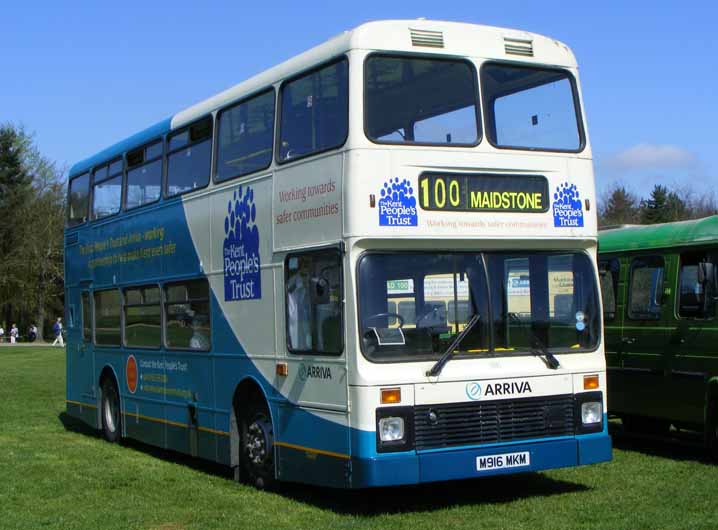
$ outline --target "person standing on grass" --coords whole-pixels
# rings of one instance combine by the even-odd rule
[[[60,347],[64,347],[64,342],[62,334],[62,320],[59,316],[53,326],[53,331],[55,335],[55,339],[52,345],[53,347],[58,343]]]
[[[4,336],[5,332],[1,324],[0,325],[0,343],[2,343]]]
[[[11,344],[15,344],[19,333],[16,324],[13,323],[9,333],[10,337],[10,342]]]

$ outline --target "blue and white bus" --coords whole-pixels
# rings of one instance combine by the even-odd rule
[[[346,489],[411,484],[581,465],[611,460],[611,444],[606,425],[606,382],[596,255],[597,228],[592,160],[574,55],[565,44],[532,33],[466,24],[418,20],[374,22],[362,25],[161,122],[75,165],[70,172],[66,237],[67,411],[102,431],[110,442],[125,437],[232,466],[237,476],[261,487],[288,480]]]

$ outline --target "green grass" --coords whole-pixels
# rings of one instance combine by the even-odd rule
[[[350,528],[433,529],[447,528],[523,529],[713,529],[718,527],[718,467],[703,458],[702,451],[668,444],[622,442],[611,463],[573,469],[412,487],[356,492],[345,492],[295,485],[288,486],[279,494],[262,492],[231,482],[225,469],[139,444],[111,445],[64,415],[64,353],[60,348],[1,347],[0,352],[0,528],[128,528],[173,530],[189,528],[283,528],[292,529]]]

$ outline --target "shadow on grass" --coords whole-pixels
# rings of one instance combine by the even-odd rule
[[[614,448],[641,453],[646,455],[682,461],[691,461],[713,466],[718,463],[711,455],[710,451],[704,445],[703,433],[694,431],[677,431],[673,430],[668,434],[663,436],[626,432],[620,423],[609,422],[609,429],[612,439]]]
[[[193,457],[177,452],[149,445],[135,440],[127,439],[122,439],[122,446],[135,450],[165,461],[182,465],[203,473],[228,478],[232,478],[232,472],[228,467],[212,462]],[[58,418],[66,430],[89,436],[102,439],[102,433],[83,422],[69,415],[65,412],[61,412],[58,416]]]
[[[409,486],[352,491],[348,490],[332,490],[305,485],[291,484],[284,485],[280,494],[291,499],[345,515],[370,516],[385,514],[430,512],[456,506],[509,503],[520,499],[551,496],[591,490],[583,484],[553,479],[538,473],[523,474],[500,476]]]
[[[454,506],[507,503],[526,498],[551,496],[591,490],[588,486],[578,483],[553,479],[539,473],[518,474],[409,486],[360,490],[338,490],[293,483],[282,484],[277,493],[286,498],[341,514],[359,516],[414,512],[429,512]],[[181,465],[206,474],[232,479],[232,471],[228,467],[173,451],[159,448],[133,440],[123,440],[123,446],[163,460]],[[101,439],[101,433],[81,421],[63,412],[57,416],[66,430]]]

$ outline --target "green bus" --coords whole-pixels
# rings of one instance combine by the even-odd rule
[[[602,230],[599,234],[600,281],[603,298],[608,387],[608,413],[621,418],[627,431],[660,434],[667,433],[671,425],[679,429],[697,430],[705,433],[705,442],[714,451],[718,450],[718,322],[716,318],[718,289],[718,215],[696,220],[643,226],[626,226]]]

